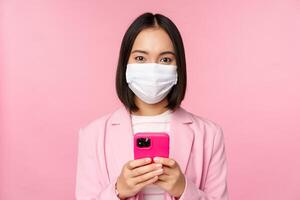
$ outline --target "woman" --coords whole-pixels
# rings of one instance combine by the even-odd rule
[[[217,123],[191,113],[182,108],[180,104],[184,98],[186,89],[186,66],[184,48],[180,33],[172,21],[168,18],[160,14],[143,13],[129,27],[122,40],[116,77],[116,88],[118,96],[123,104],[120,108],[93,121],[79,131],[79,138],[76,183],[76,200],[83,200],[139,199],[152,200],[165,199],[196,200],[228,200],[227,183],[227,167],[222,129]],[[142,131],[158,132],[163,131],[168,133],[170,137],[170,151],[169,158],[157,157],[152,160],[145,158],[133,160],[133,135]]]

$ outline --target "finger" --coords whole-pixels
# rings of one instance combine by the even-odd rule
[[[174,170],[174,169],[167,166],[163,166],[162,169],[163,167],[164,174],[168,175],[172,175]]]
[[[139,191],[140,190],[147,185],[155,183],[158,179],[158,176],[154,176],[154,177],[146,181],[140,183],[136,185],[136,187]]]
[[[174,159],[170,158],[159,157],[155,157],[154,160],[154,162],[159,163],[160,163],[167,166],[172,168],[176,166],[176,161]]]
[[[170,179],[170,176],[165,174],[160,175],[158,176],[158,180],[166,182],[167,181]]]
[[[128,162],[127,167],[127,168],[131,170],[135,168],[140,166],[145,165],[151,162],[151,158],[141,158],[143,159],[132,160]]]
[[[140,184],[138,183],[144,182],[154,177],[155,176],[157,176],[163,173],[163,169],[157,169],[159,170],[152,171],[147,173],[133,178],[132,180],[134,183],[135,184]]]
[[[144,166],[138,167],[132,170],[131,173],[131,177],[141,176],[139,175],[141,175],[149,172],[155,170],[162,168],[162,164],[160,163],[150,163],[152,164],[148,164]]]

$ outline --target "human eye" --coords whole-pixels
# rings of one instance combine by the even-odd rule
[[[138,62],[144,62],[145,60],[146,59],[142,56],[137,56],[133,58]]]
[[[163,57],[160,61],[166,64],[168,64],[172,62],[172,59],[168,57]]]

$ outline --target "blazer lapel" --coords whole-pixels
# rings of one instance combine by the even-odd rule
[[[193,121],[189,113],[186,111],[181,107],[180,107],[174,111],[170,122],[170,153],[169,157],[174,159],[179,165],[183,173],[187,172],[186,171],[188,162],[190,155],[191,150],[194,139],[194,135],[193,131],[189,126]]]
[[[117,110],[113,113],[107,125],[106,134],[106,159],[109,173],[111,171],[109,178],[111,180],[117,178],[121,171],[124,164],[130,160],[134,160],[133,135],[133,131],[132,131],[130,114],[123,105]]]

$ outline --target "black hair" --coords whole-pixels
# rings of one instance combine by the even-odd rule
[[[174,110],[179,107],[185,95],[187,81],[186,68],[186,64],[184,47],[181,35],[175,24],[167,17],[161,14],[153,14],[149,12],[146,12],[137,17],[131,24],[127,30],[122,40],[119,57],[116,75],[115,83],[117,94],[120,100],[125,106],[129,110],[134,112],[139,109],[136,105],[134,101],[134,97],[135,95],[128,86],[126,79],[126,69],[132,48],[134,42],[137,36],[143,29],[155,27],[159,27],[163,29],[169,36],[172,42],[174,47],[176,60],[177,70],[178,77],[177,84],[173,86],[167,96],[168,102],[167,108]]]

